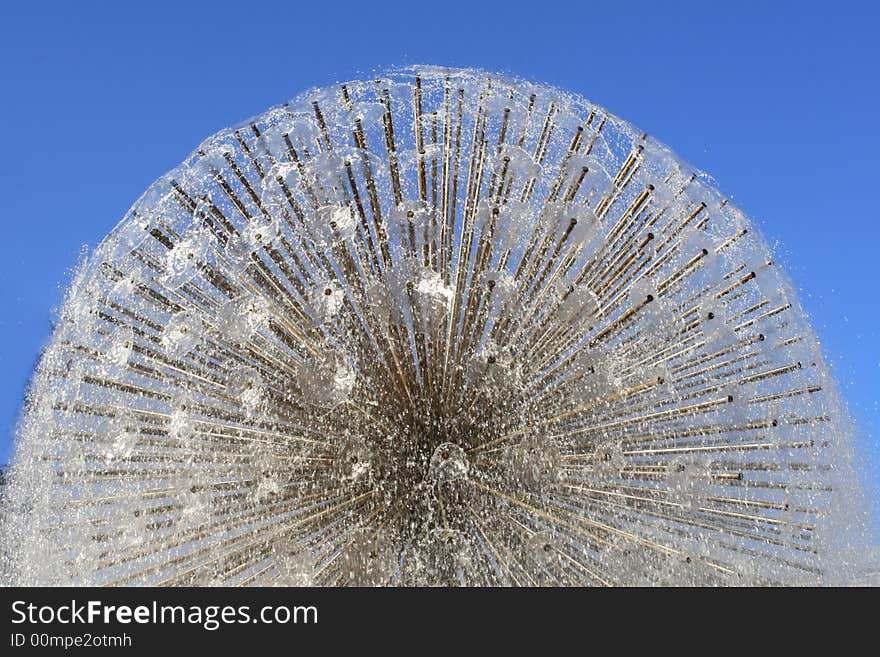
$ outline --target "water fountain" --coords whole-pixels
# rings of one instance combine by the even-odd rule
[[[4,501],[5,580],[22,584],[195,585],[489,585],[810,584],[844,582],[860,569],[867,531],[851,455],[854,433],[790,283],[747,218],[667,148],[597,106],[561,91],[479,71],[421,67],[311,92],[206,140],[185,162],[153,184],[82,266],[70,287],[57,327],[35,375]]]

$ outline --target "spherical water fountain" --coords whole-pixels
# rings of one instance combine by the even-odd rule
[[[477,71],[424,67],[311,92],[205,141],[183,164],[154,183],[78,271],[32,385],[4,503],[5,577],[11,583],[135,585],[490,585],[805,584],[844,581],[862,544],[859,495],[850,463],[853,433],[793,289],[747,218],[669,150],[603,109],[561,91]]]

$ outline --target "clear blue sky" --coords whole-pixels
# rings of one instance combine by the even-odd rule
[[[873,486],[880,480],[880,359],[878,281],[878,125],[880,52],[876,30],[880,11],[873,2],[674,2],[447,1],[443,2],[198,2],[152,0],[148,2],[4,2],[0,12],[0,400],[0,463],[8,458],[16,415],[39,350],[47,339],[51,314],[83,245],[94,247],[152,180],[174,166],[205,137],[306,89],[371,73],[376,68],[415,63],[482,67],[556,85],[583,95],[666,142],[689,162],[715,176],[720,186],[763,230],[797,285],[863,435],[859,448],[872,459]]]

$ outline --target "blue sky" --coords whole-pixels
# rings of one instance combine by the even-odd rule
[[[876,493],[880,479],[880,357],[877,253],[880,224],[876,200],[880,47],[875,32],[880,10],[870,2],[595,2],[358,2],[152,2],[146,3],[2,3],[0,18],[0,309],[0,464],[8,459],[14,426],[28,377],[48,336],[52,311],[84,246],[94,247],[152,180],[174,166],[206,136],[309,88],[360,76],[388,66],[421,63],[482,67],[556,85],[583,95],[666,142],[689,162],[715,176],[722,190],[757,222],[795,281],[861,432],[860,453],[870,460],[870,481]]]

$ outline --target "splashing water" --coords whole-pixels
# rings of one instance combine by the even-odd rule
[[[150,187],[77,274],[30,393],[4,503],[4,579],[18,584],[562,585],[823,583],[845,581],[859,570],[866,525],[850,459],[853,432],[793,290],[745,216],[664,147],[593,104],[560,91],[471,70],[422,68],[312,92],[208,139],[183,164]]]

